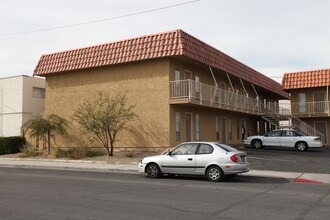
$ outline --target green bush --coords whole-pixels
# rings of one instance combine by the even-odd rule
[[[22,150],[21,149],[22,153],[18,155],[20,156],[18,157],[29,157],[38,156],[42,154],[43,153],[39,151],[34,148],[26,148]]]
[[[89,157],[94,157],[101,156],[105,155],[105,153],[100,151],[94,150],[87,148],[80,148],[76,147],[78,148],[64,149],[58,148],[55,152],[55,157],[58,158],[64,158],[79,159]]]
[[[0,137],[0,155],[7,154],[11,154],[20,152],[20,149],[23,147],[24,143],[24,138],[19,136],[14,136],[12,137]]]

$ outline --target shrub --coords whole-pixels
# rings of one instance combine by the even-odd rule
[[[21,154],[19,154],[19,157],[29,157],[38,156],[42,154],[42,152],[38,151],[34,148],[26,148],[24,149],[23,149]]]
[[[23,147],[24,143],[24,138],[19,136],[14,136],[12,137],[0,137],[0,155],[5,154],[11,154],[20,152],[20,149]]]
[[[61,158],[68,157],[68,155],[67,151],[60,148],[58,148],[55,150],[55,154],[54,154],[56,158]]]
[[[79,159],[87,157],[94,157],[101,156],[105,155],[105,153],[100,151],[90,149],[85,147],[81,148],[80,148],[76,147],[78,148],[73,148],[65,150],[60,148],[58,148],[55,152],[55,157],[58,158],[64,158]]]

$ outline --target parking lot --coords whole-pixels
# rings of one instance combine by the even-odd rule
[[[247,152],[250,165],[250,168],[254,170],[270,170],[277,171],[294,172],[317,173],[330,174],[330,147],[325,147],[321,149],[311,149],[305,152],[299,152],[295,149],[281,148],[273,148],[255,149],[251,147],[239,147],[239,149]]]

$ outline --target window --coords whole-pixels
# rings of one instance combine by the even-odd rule
[[[229,140],[232,140],[233,136],[232,138],[232,123],[230,118],[228,119],[229,133]]]
[[[241,138],[240,135],[242,132],[241,133],[240,119],[237,119],[237,123],[236,121],[237,125],[236,123],[237,138],[239,140]]]
[[[292,137],[303,136],[297,132],[296,132],[292,130],[284,130],[283,129],[282,134],[281,136],[288,137]]]
[[[216,145],[227,152],[234,152],[238,150],[228,145],[222,144],[216,144]]]
[[[264,136],[271,137],[279,137],[280,136],[282,131],[281,130],[278,130],[270,132],[269,133]]]
[[[195,84],[196,98],[199,99],[200,97],[200,76],[198,75],[195,76],[195,80],[196,86]]]
[[[200,144],[200,145],[197,151],[197,154],[211,154],[213,151],[214,150],[213,147],[207,144]]]
[[[216,140],[219,140],[220,138],[219,122],[219,118],[217,115],[216,118]]]
[[[174,96],[176,97],[181,96],[180,91],[180,73],[179,69],[175,69],[175,91],[174,89],[175,93]]]
[[[299,108],[299,112],[306,112],[306,93],[299,93],[298,96],[298,102]]]
[[[33,92],[32,97],[35,98],[40,98],[44,99],[45,97],[45,90],[44,88],[34,87],[33,88]]]
[[[196,114],[196,139],[197,141],[200,140],[200,114]]]
[[[188,144],[183,144],[179,146],[172,151],[171,155],[192,155],[196,153],[197,145],[196,143],[186,143]]]
[[[176,112],[176,141],[180,141],[180,112]]]

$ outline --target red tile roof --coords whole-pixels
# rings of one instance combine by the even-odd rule
[[[286,90],[305,88],[319,87],[326,86],[330,86],[330,69],[322,69],[320,70],[315,70],[299,72],[287,73],[284,74],[282,84],[283,89]]]
[[[175,56],[184,56],[221,70],[273,92],[285,98],[288,98],[287,92],[283,92],[280,84],[236,60],[181,30],[172,31],[145,36],[95,46],[44,55],[40,58],[39,62],[34,71],[34,75],[45,76],[56,73],[74,70],[111,65],[136,61]]]

